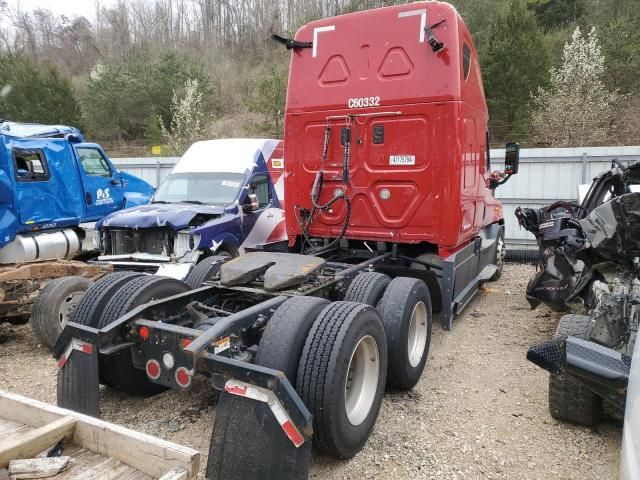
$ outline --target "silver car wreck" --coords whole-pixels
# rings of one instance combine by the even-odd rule
[[[567,312],[560,320],[555,338],[531,347],[526,355],[529,360],[550,372],[549,405],[551,415],[558,419],[589,426],[599,423],[604,416],[620,419],[624,417],[625,401],[632,356],[640,322],[640,171],[640,162],[625,166],[614,160],[611,169],[596,176],[582,203],[559,202],[538,210],[517,208],[516,215],[521,225],[536,236],[540,252],[539,269],[527,286],[527,298],[534,309],[542,302],[554,311]]]

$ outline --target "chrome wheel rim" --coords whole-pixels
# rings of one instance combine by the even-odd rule
[[[358,426],[366,419],[374,402],[379,380],[379,367],[380,361],[378,348],[375,339],[369,335],[360,339],[353,352],[350,359],[345,387],[345,407],[347,418],[353,426]]]
[[[71,319],[74,311],[81,299],[85,292],[83,290],[78,292],[74,292],[64,298],[59,310],[59,321],[61,328],[64,328]]]
[[[428,314],[426,306],[421,300],[415,306],[412,313],[408,335],[408,356],[410,365],[414,368],[419,365],[425,352],[428,333]]]

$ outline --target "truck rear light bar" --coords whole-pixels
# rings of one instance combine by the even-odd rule
[[[305,443],[304,437],[297,428],[273,392],[264,388],[259,387],[235,379],[231,379],[226,382],[224,389],[227,393],[238,396],[254,400],[268,404],[271,410],[284,432],[297,449]]]

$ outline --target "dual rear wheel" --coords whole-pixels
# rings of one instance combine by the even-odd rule
[[[410,278],[397,278],[392,280],[387,276],[373,271],[359,274],[352,282],[343,301],[330,303],[326,300],[310,297],[292,297],[278,308],[265,328],[258,350],[255,363],[284,372],[313,416],[314,444],[319,451],[337,458],[350,458],[361,450],[370,435],[378,415],[386,385],[402,389],[412,389],[420,378],[428,356],[432,321],[429,292],[423,281]]]

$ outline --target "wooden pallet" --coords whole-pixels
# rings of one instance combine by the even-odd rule
[[[103,480],[149,480],[153,479],[170,480],[185,480],[193,478],[198,472],[200,455],[197,451],[116,425],[41,402],[0,390],[0,469],[7,468],[11,460],[35,458],[63,440],[64,448],[62,455],[71,457],[71,466],[58,474],[47,478],[58,480],[98,479]]]

